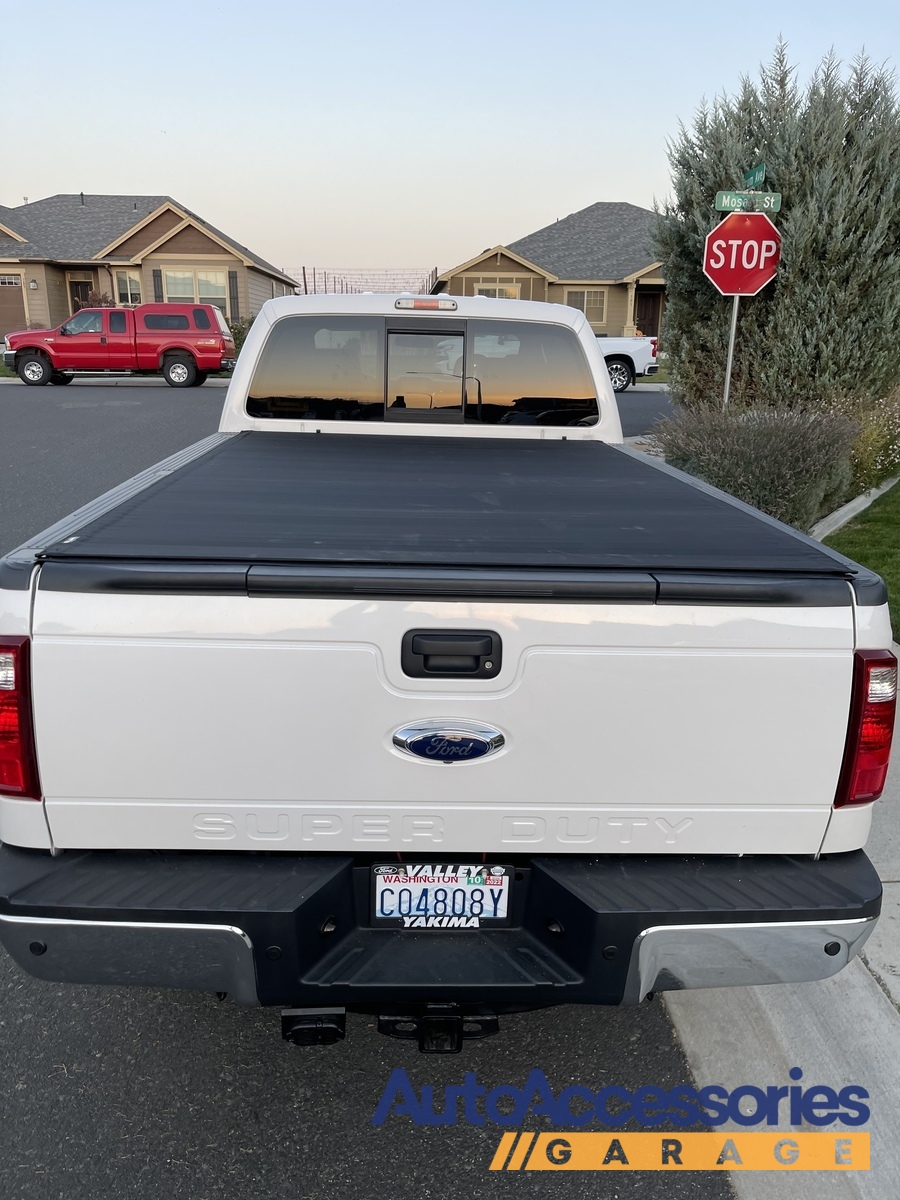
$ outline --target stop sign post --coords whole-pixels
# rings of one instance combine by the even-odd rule
[[[734,212],[725,217],[707,236],[704,249],[703,271],[720,293],[734,297],[723,400],[723,408],[728,403],[739,302],[740,296],[754,296],[776,276],[781,250],[781,235],[765,213]]]

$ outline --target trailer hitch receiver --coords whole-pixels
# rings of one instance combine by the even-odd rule
[[[378,1031],[392,1037],[409,1040],[417,1040],[420,1053],[461,1053],[463,1041],[484,1038],[499,1033],[499,1020],[494,1012],[466,1012],[457,1004],[427,1004],[411,1011],[378,1014]]]

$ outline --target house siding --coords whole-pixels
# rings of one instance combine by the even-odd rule
[[[623,336],[626,323],[628,290],[627,285],[607,284],[596,282],[579,283],[575,284],[550,284],[548,300],[553,303],[566,304],[566,291],[584,288],[589,290],[593,288],[602,290],[606,292],[605,320],[603,324],[592,324],[592,330],[611,336]]]
[[[46,273],[44,263],[38,264],[22,264],[21,269],[23,292],[28,328],[52,328]],[[29,289],[30,280],[35,280],[39,287],[35,290]]]
[[[570,284],[548,282],[544,276],[526,273],[524,269],[501,255],[501,266],[496,266],[496,254],[476,267],[451,275],[446,284],[446,295],[473,297],[480,282],[485,280],[485,286],[492,286],[495,280],[502,287],[501,276],[519,285],[521,300],[566,304],[566,290],[580,288],[603,290],[606,294],[605,322],[592,325],[595,332],[616,336],[625,336],[628,301],[628,285],[589,281]]]
[[[606,324],[602,331],[611,336],[623,336],[626,327],[628,300],[628,286],[618,285],[609,287],[607,293],[607,303]]]
[[[469,268],[469,270],[477,274],[488,274],[501,273],[506,274],[523,273],[530,274],[529,270],[516,260],[500,252],[488,257],[478,264],[477,268]]]
[[[46,291],[48,302],[49,316],[48,327],[54,328],[63,323],[70,314],[69,300],[65,268],[47,265],[45,269]]]
[[[245,273],[248,298],[245,316],[255,317],[265,302],[272,297],[272,279],[258,271],[248,268]],[[281,292],[277,289],[281,286],[276,284],[276,291],[280,296]]]
[[[188,226],[176,233],[158,248],[158,253],[180,254],[223,255],[223,247],[194,226]]]
[[[154,243],[168,231],[181,224],[183,218],[173,211],[169,210],[162,213],[147,225],[130,237],[113,251],[113,257],[127,260],[137,255],[140,251]]]

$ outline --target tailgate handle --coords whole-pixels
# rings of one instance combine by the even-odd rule
[[[450,678],[461,676],[470,676],[478,678],[492,678],[499,673],[501,662],[501,638],[491,631],[410,630],[404,635],[401,648],[401,665],[405,674],[412,677]]]
[[[413,654],[428,656],[433,655],[463,655],[477,657],[490,655],[492,648],[492,638],[488,635],[474,637],[468,634],[432,635],[419,634],[414,636],[412,640]]]

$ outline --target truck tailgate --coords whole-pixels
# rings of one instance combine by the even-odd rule
[[[691,606],[474,603],[353,599],[107,596],[39,592],[35,615],[34,680],[39,763],[53,839],[63,847],[402,849],[437,852],[545,850],[814,853],[824,834],[838,777],[848,714],[852,659],[851,609],[767,609]],[[492,681],[409,679],[400,672],[400,643],[407,629],[493,629],[504,641],[502,673]],[[392,746],[392,732],[409,722],[454,717],[482,721],[503,731],[505,749],[485,760],[448,766],[411,759]]]
[[[60,847],[400,851],[431,856],[470,852],[814,853],[822,843],[838,778],[849,709],[854,631],[848,565],[807,540],[679,476],[598,443],[467,441],[451,438],[249,435],[232,439],[46,551],[35,601],[33,678],[39,765],[52,837]],[[415,678],[400,665],[403,635],[421,627],[430,631],[490,631],[502,641],[502,666],[494,678]],[[398,728],[431,719],[479,721],[503,733],[504,747],[487,758],[447,765],[406,756],[391,740]]]

